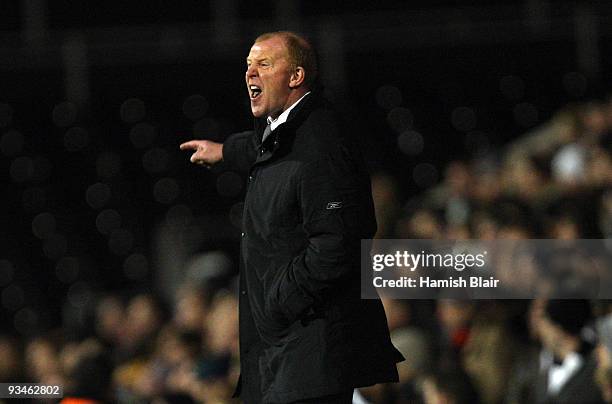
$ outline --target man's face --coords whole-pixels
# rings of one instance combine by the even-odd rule
[[[284,110],[289,107],[288,102],[292,90],[289,85],[291,77],[291,65],[289,61],[287,49],[283,39],[279,37],[273,37],[254,44],[250,50],[247,60],[246,83],[249,94],[252,112],[255,117],[264,117],[271,116],[275,118]]]

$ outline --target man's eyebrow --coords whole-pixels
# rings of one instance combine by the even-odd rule
[[[269,57],[263,57],[261,58],[255,58],[254,61],[257,62],[265,61],[269,60]],[[252,61],[252,59],[248,57],[246,59],[247,63],[248,62]]]

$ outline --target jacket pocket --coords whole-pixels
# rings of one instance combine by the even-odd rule
[[[277,344],[264,349],[259,360],[259,368],[261,376],[261,386],[264,396],[269,392],[281,394],[301,390],[307,391],[320,383],[320,374],[323,364],[321,356],[323,321],[317,320],[304,327],[299,320],[290,325],[287,335],[278,340]]]

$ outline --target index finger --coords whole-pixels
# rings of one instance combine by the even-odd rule
[[[190,141],[183,143],[179,146],[181,150],[195,150],[199,147],[198,146],[199,141],[195,140],[191,140],[193,141]]]

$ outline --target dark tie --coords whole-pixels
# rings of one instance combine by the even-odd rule
[[[268,124],[265,129],[262,136],[262,142],[260,143],[264,144],[263,143],[268,136],[269,136],[271,132],[271,128],[270,124]]]

